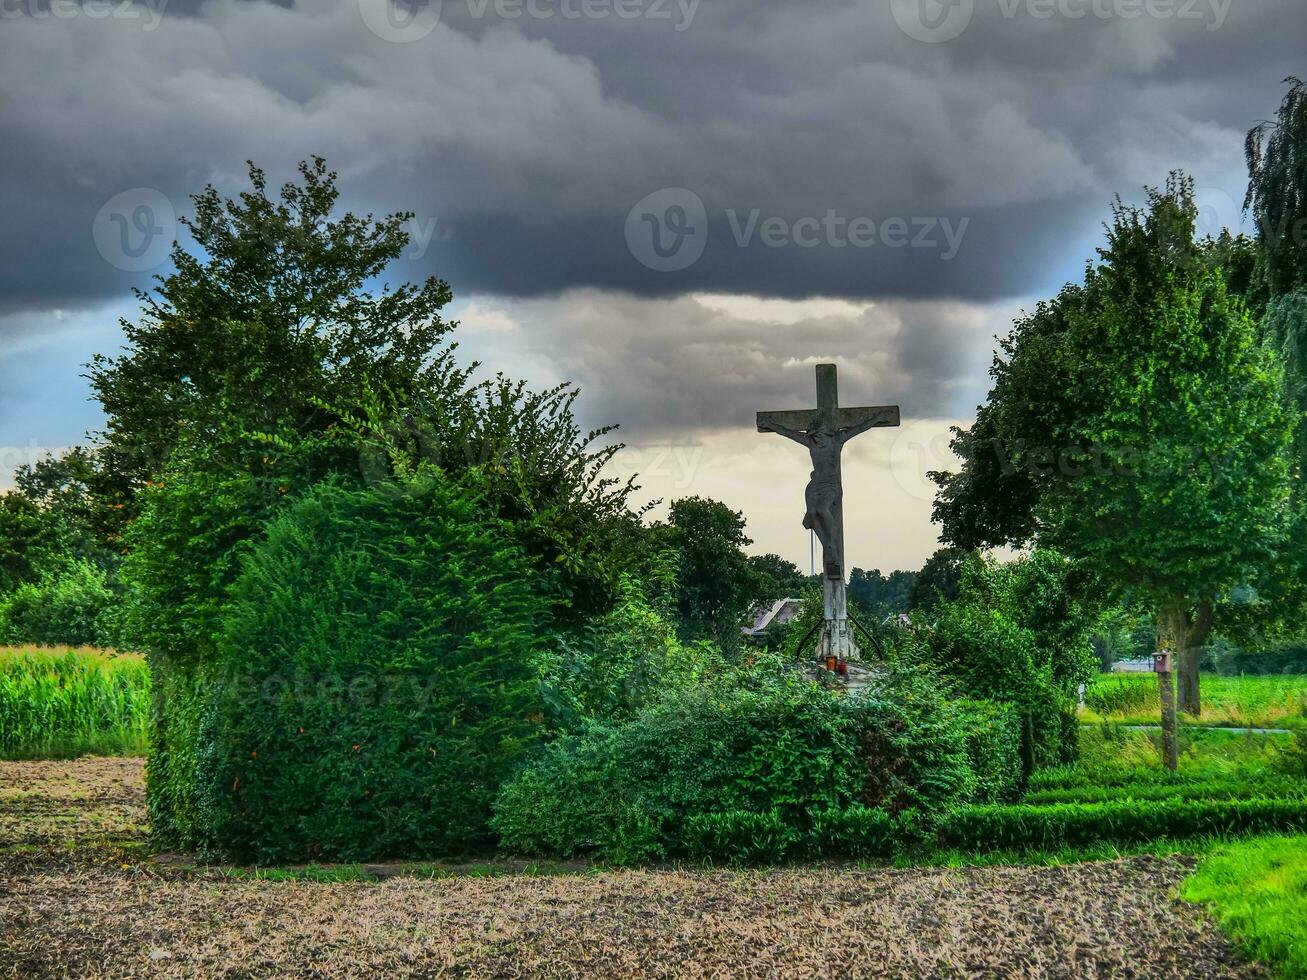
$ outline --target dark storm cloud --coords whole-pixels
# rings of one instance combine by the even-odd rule
[[[21,0],[7,0],[0,27],[1,169],[0,311],[86,305],[117,296],[152,270],[120,254],[103,259],[105,237],[138,235],[139,208],[129,196],[113,227],[91,236],[107,201],[138,188],[153,189],[184,213],[187,193],[209,180],[235,190],[248,156],[282,179],[298,158],[321,152],[340,170],[349,203],[381,210],[407,208],[438,232],[410,269],[446,275],[458,289],[530,295],[583,285],[667,296],[696,288],[772,295],[931,296],[984,300],[1048,289],[1049,267],[1063,268],[1114,193],[1161,181],[1171,166],[1192,167],[1200,182],[1239,196],[1241,130],[1274,107],[1282,75],[1299,67],[1307,26],[1294,0],[1196,0],[1201,19],[1181,17],[1190,0],[1139,17],[1137,8],[1166,0],[977,0],[965,30],[945,44],[919,41],[901,29],[888,1],[848,3],[660,3],[614,0],[577,19],[582,0],[446,0],[419,40],[394,44],[377,35],[410,30],[402,19],[376,22],[377,0],[311,0],[293,7],[229,0],[137,8],[140,17],[32,16]],[[737,244],[728,221],[754,213],[788,223],[823,218],[970,222],[955,255],[914,247],[852,247],[822,238],[810,245]],[[633,204],[661,188],[688,188],[704,203],[709,237],[698,260],[677,271],[653,271],[628,249],[625,226]]]

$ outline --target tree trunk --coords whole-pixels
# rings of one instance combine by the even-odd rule
[[[1203,600],[1191,609],[1190,604],[1182,599],[1173,599],[1163,604],[1158,614],[1159,644],[1164,633],[1169,647],[1173,654],[1178,682],[1179,710],[1196,717],[1201,714],[1199,666],[1202,653],[1211,632],[1213,608],[1212,600]]]

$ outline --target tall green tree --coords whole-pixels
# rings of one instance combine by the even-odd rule
[[[1083,286],[1067,286],[1058,297],[1017,322],[990,370],[995,385],[971,432],[956,431],[953,444],[964,465],[959,474],[937,473],[935,516],[944,526],[944,539],[958,546],[1041,543],[1085,562],[1114,587],[1146,600],[1156,611],[1159,634],[1180,653],[1180,707],[1196,715],[1200,709],[1198,658],[1212,626],[1218,600],[1272,561],[1286,534],[1290,483],[1286,456],[1293,422],[1280,401],[1281,368],[1275,356],[1258,344],[1253,322],[1194,238],[1196,214],[1191,180],[1173,174],[1164,190],[1150,190],[1145,209],[1116,204],[1099,265],[1088,267]]]
[[[1244,146],[1250,177],[1245,207],[1254,217],[1262,253],[1265,284],[1272,296],[1307,290],[1307,83],[1295,76],[1284,80],[1289,87],[1282,100],[1275,119],[1264,121],[1250,129]]]
[[[751,608],[764,598],[767,585],[755,571],[743,549],[753,543],[745,532],[746,522],[741,512],[731,510],[726,504],[703,497],[688,497],[672,502],[667,523],[655,534],[669,543],[678,555],[677,613],[678,631],[684,641],[710,637],[728,652],[737,649],[740,643],[740,630]]]

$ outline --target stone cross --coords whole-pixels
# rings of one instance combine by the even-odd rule
[[[809,451],[813,468],[805,493],[806,513],[803,524],[815,533],[822,544],[823,560],[824,619],[819,647],[819,659],[830,657],[846,661],[858,652],[849,627],[845,586],[841,461],[842,446],[850,439],[873,427],[899,426],[899,406],[845,408],[838,404],[836,365],[819,363],[816,367],[817,409],[757,412],[757,430],[782,435],[805,446]]]

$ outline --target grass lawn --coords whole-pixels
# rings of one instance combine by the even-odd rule
[[[1201,716],[1180,715],[1181,724],[1229,727],[1307,729],[1307,675],[1253,675],[1234,677],[1203,674],[1200,679],[1203,710]],[[1154,674],[1100,674],[1088,687],[1082,720],[1089,722],[1105,721],[1120,724],[1157,725],[1160,711],[1157,681]]]
[[[1235,938],[1252,955],[1275,965],[1282,977],[1307,978],[1307,836],[1278,836],[1249,839],[1216,847],[1202,859],[1197,872],[1181,886],[1181,896],[1187,900],[1207,904],[1223,931]]]

